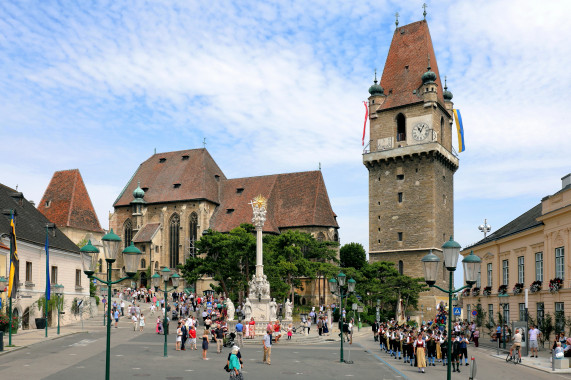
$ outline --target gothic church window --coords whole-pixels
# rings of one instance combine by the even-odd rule
[[[145,259],[141,259],[141,268],[146,268],[146,261]]]
[[[176,268],[176,266],[179,262],[179,258],[180,224],[180,218],[178,214],[173,214],[170,221],[169,226],[169,252],[170,256],[169,265],[170,268]]]
[[[405,116],[401,113],[400,112],[397,116],[396,120],[397,124],[397,141],[406,141],[406,129]]]
[[[125,247],[127,247],[131,244],[133,236],[133,230],[132,223],[130,219],[127,219],[124,224],[124,237]]]
[[[190,223],[189,227],[190,239],[190,246],[191,254],[194,255],[195,253],[195,243],[198,237],[198,216],[196,212],[192,212],[190,216]]]

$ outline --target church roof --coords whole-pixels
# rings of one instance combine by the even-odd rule
[[[70,227],[90,231],[103,232],[81,175],[78,169],[73,169],[55,172],[38,206],[38,210],[59,227]]]
[[[224,181],[221,185],[221,204],[216,210],[212,218],[210,227],[218,231],[226,232],[238,226],[242,223],[251,223],[252,215],[252,208],[249,202],[256,196],[261,194],[268,199],[268,210],[267,219],[264,225],[264,231],[279,233],[281,228],[294,227],[321,226],[338,228],[335,214],[332,209],[321,171],[309,171],[305,172],[290,173],[232,179]]]
[[[212,158],[206,149],[197,149],[187,150],[155,154],[141,164],[133,176],[114,203],[114,207],[127,206],[133,201],[133,192],[140,181],[140,187],[145,191],[144,200],[148,204],[190,200],[207,200],[219,204],[218,182],[227,178]]]
[[[485,238],[470,246],[463,248],[463,251],[474,248],[492,241],[496,241],[508,236],[533,228],[541,225],[544,223],[537,220],[542,214],[542,204],[540,203],[508,223],[497,230]]]
[[[4,185],[0,184],[0,210],[12,209],[16,211],[16,218],[15,227],[17,240],[31,242],[43,247],[45,243],[46,235],[46,225],[50,220],[23,197],[21,201],[11,196],[17,192],[16,191]],[[49,238],[49,243],[50,247],[79,253],[79,248],[63,233],[56,228],[55,232],[50,233]],[[11,231],[10,222],[10,216],[0,214],[0,234],[7,234]],[[0,247],[5,247],[1,243]]]
[[[150,223],[142,227],[137,233],[134,237],[133,240],[134,243],[138,243],[151,242],[156,233],[159,229],[160,227],[160,223]]]
[[[421,102],[423,98],[412,92],[421,88],[423,75],[427,70],[429,56],[431,69],[436,74],[437,92],[438,101],[444,105],[443,91],[435,55],[427,22],[423,20],[400,27],[395,30],[381,79],[380,84],[384,90],[384,94],[387,96],[385,101],[380,108],[387,109],[414,103]]]

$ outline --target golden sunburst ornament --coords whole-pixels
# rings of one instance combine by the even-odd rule
[[[265,208],[267,204],[267,199],[260,194],[261,195],[256,196],[252,202],[252,204],[254,207],[261,208]]]

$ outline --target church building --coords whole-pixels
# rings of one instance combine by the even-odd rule
[[[375,77],[373,85],[369,89],[370,141],[363,155],[363,162],[369,172],[369,261],[393,261],[400,273],[413,277],[423,277],[421,258],[431,251],[442,258],[441,245],[454,234],[453,211],[453,177],[460,164],[452,146],[452,95],[442,83],[427,22],[423,20],[396,28],[390,47],[380,82]],[[423,293],[419,302],[419,312],[425,320],[435,315],[435,304],[445,299],[444,294],[433,290]],[[448,287],[447,273],[445,269],[438,285]]]
[[[132,242],[144,253],[140,265],[140,285],[145,285],[148,280],[146,270],[150,265],[153,273],[165,267],[174,268],[196,253],[195,244],[205,230],[211,229],[222,232],[228,232],[243,223],[251,223],[252,215],[251,200],[259,194],[268,199],[268,211],[263,233],[277,234],[293,229],[309,233],[319,240],[339,241],[336,215],[332,209],[321,171],[312,171],[228,179],[206,149],[187,150],[155,154],[141,164],[114,203],[114,212],[110,217],[110,227],[122,238],[123,244],[128,245]],[[312,285],[304,290],[308,297],[318,297]],[[207,288],[206,282],[199,282],[196,290],[200,293]],[[119,259],[115,267],[121,269],[123,265]],[[328,286],[324,278],[320,290]],[[316,303],[317,299],[308,301]]]

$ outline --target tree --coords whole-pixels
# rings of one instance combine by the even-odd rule
[[[472,305],[473,307],[476,311],[477,312],[475,320],[477,326],[480,327],[484,326],[486,320],[487,312],[483,310],[482,306],[480,302],[480,300],[478,297],[478,302],[476,305]]]
[[[366,252],[363,246],[359,243],[352,242],[347,244],[343,245],[340,250],[340,267],[345,268],[351,267],[360,270],[367,263],[366,256]]]

